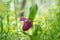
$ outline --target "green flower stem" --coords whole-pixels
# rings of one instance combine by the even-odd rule
[[[17,9],[16,4],[16,0],[14,0],[14,4],[15,12],[15,18],[16,22],[17,32],[18,33],[18,29],[17,22]],[[18,35],[18,34],[17,34],[17,35]]]

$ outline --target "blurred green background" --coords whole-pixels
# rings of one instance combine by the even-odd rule
[[[0,0],[0,40],[60,40],[60,0]],[[33,24],[32,28],[26,31],[24,31],[22,30],[23,22],[20,21],[21,16],[22,17],[28,18],[32,20]]]

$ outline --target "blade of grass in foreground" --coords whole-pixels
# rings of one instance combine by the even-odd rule
[[[8,11],[9,13],[10,4],[12,0],[8,1],[6,9],[7,17],[6,16],[7,20],[7,25],[8,29],[7,36],[5,36],[5,40],[6,40],[6,39],[8,36],[9,31],[10,27],[9,29],[10,25],[9,24],[9,15]]]
[[[3,18],[1,16],[1,34],[3,31],[3,23],[2,22]]]
[[[2,22],[3,18],[1,17],[0,16],[1,20],[1,37],[2,39],[3,28],[3,23]]]
[[[7,15],[7,19],[8,31],[9,33],[9,15]]]
[[[14,4],[15,14],[15,18],[17,30],[17,37],[18,35],[18,26],[17,23],[18,25],[17,20],[17,7],[16,2],[18,1],[14,0]]]
[[[7,19],[8,31],[9,33],[9,15],[8,11],[9,13],[10,4],[12,0],[10,0],[9,2],[8,0],[6,11],[7,15]]]

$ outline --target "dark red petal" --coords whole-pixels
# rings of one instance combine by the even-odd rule
[[[31,20],[30,20],[26,18],[22,18],[19,20],[24,21],[23,28],[22,26],[23,31],[29,30],[32,26],[32,24]]]

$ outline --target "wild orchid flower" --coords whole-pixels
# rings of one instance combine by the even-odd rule
[[[32,27],[32,23],[30,19],[25,18],[21,18],[20,21],[24,21],[22,22],[24,23],[22,28],[24,32],[25,31],[28,30]]]

